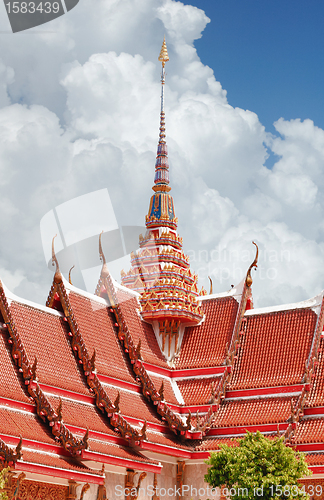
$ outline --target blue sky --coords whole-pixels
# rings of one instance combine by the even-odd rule
[[[200,39],[195,42],[195,46],[203,63],[213,68],[216,78],[228,92],[228,100],[233,105],[256,112],[261,122],[269,132],[275,133],[272,123],[282,116],[286,120],[311,118],[318,127],[324,128],[324,29],[324,3],[319,0],[200,0],[184,0],[183,4],[194,5],[203,10],[211,20]]]

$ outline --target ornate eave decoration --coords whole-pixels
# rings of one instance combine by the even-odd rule
[[[53,435],[72,456],[77,457],[81,455],[83,450],[88,447],[88,433],[82,439],[76,438],[63,423],[60,411],[53,408],[45,394],[40,387],[38,383],[36,374],[37,364],[37,357],[32,364],[29,362],[28,357],[12,316],[2,283],[0,282],[0,307],[1,313],[5,322],[3,326],[8,332],[8,343],[11,344],[11,353],[14,361],[22,375],[29,396],[35,404],[37,414],[43,421],[49,425]],[[59,275],[56,271],[54,279]]]

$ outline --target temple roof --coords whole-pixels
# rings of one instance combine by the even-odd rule
[[[164,39],[159,59],[162,63],[160,129],[156,160],[153,191],[146,220],[147,233],[140,237],[139,251],[131,255],[131,270],[123,275],[121,285],[111,278],[99,236],[99,253],[103,264],[95,295],[76,288],[63,277],[53,248],[53,258],[56,268],[46,307],[21,299],[10,293],[0,281],[0,453],[3,465],[8,464],[26,472],[103,484],[101,464],[156,473],[161,473],[161,460],[205,460],[211,450],[218,450],[221,444],[235,445],[237,437],[259,430],[273,439],[280,435],[286,443],[306,452],[308,462],[315,472],[324,464],[324,341],[323,332],[324,316],[323,293],[312,299],[295,304],[253,310],[251,270],[257,267],[258,249],[256,243],[256,255],[241,283],[225,293],[208,295],[197,287],[198,276],[190,270],[189,260],[182,251],[182,239],[178,234],[173,200],[170,194],[168,154],[166,145],[164,100],[165,64],[169,59]]]

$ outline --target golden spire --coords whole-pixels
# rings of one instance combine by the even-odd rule
[[[165,35],[164,38],[162,46],[158,60],[162,62],[162,67],[164,67],[166,62],[170,61],[169,60],[169,58],[166,44],[165,39]]]

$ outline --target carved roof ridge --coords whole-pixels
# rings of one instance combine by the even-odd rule
[[[70,327],[71,335],[73,336],[69,337],[72,347],[81,363],[90,392],[94,393],[96,401],[96,405],[102,412],[106,412],[110,424],[115,430],[119,431],[123,438],[131,442],[138,443],[146,437],[146,422],[140,432],[131,426],[119,412],[119,398],[117,398],[113,404],[100,381],[95,371],[95,349],[92,356],[90,356],[78,326],[68,295],[65,285],[67,280],[61,280],[61,282],[53,284],[53,293],[57,293]],[[104,298],[104,302],[107,306],[107,302]]]
[[[53,436],[59,439],[63,447],[73,456],[81,455],[81,450],[87,448],[87,435],[82,439],[75,438],[71,431],[68,430],[61,420],[59,414],[54,410],[45,394],[41,389],[36,378],[37,360],[36,356],[33,365],[30,364],[27,354],[11,313],[9,304],[7,300],[4,288],[0,280],[0,310],[4,319],[9,338],[8,341],[12,346],[11,353],[13,360],[19,368],[19,370],[22,374],[29,396],[32,398],[36,405],[36,412],[45,424],[47,422],[51,429]]]
[[[186,424],[180,415],[172,411],[168,405],[163,399],[157,390],[144,365],[140,353],[140,342],[136,348],[121,309],[119,305],[114,286],[111,276],[109,274],[103,278],[111,304],[111,308],[115,315],[117,321],[116,326],[118,329],[117,335],[129,357],[136,377],[140,380],[144,396],[152,402],[155,407],[157,412],[167,423],[170,429],[174,431],[177,430],[183,435],[191,429],[190,419],[191,415],[187,418]]]
[[[20,439],[17,446],[14,449],[10,447],[0,438],[0,455],[3,459],[3,465],[8,467],[9,463],[14,463],[22,458],[22,454],[21,450],[22,444],[22,438],[20,435]]]
[[[237,358],[237,354],[239,347],[240,332],[242,327],[244,314],[246,309],[247,302],[249,298],[250,290],[250,285],[246,283],[246,279],[245,277],[242,283],[238,284],[242,286],[241,299],[239,302],[239,307],[237,313],[232,335],[229,344],[226,345],[226,354],[225,363],[226,369],[223,373],[217,387],[217,391],[214,391],[213,398],[216,404],[216,410],[213,410],[213,404],[211,404],[209,411],[200,420],[198,412],[197,413],[196,431],[201,431],[203,436],[207,434],[215,418],[217,411],[219,411],[225,398],[227,388],[232,376],[233,366]],[[256,258],[254,262],[250,267],[248,273],[255,264]]]

